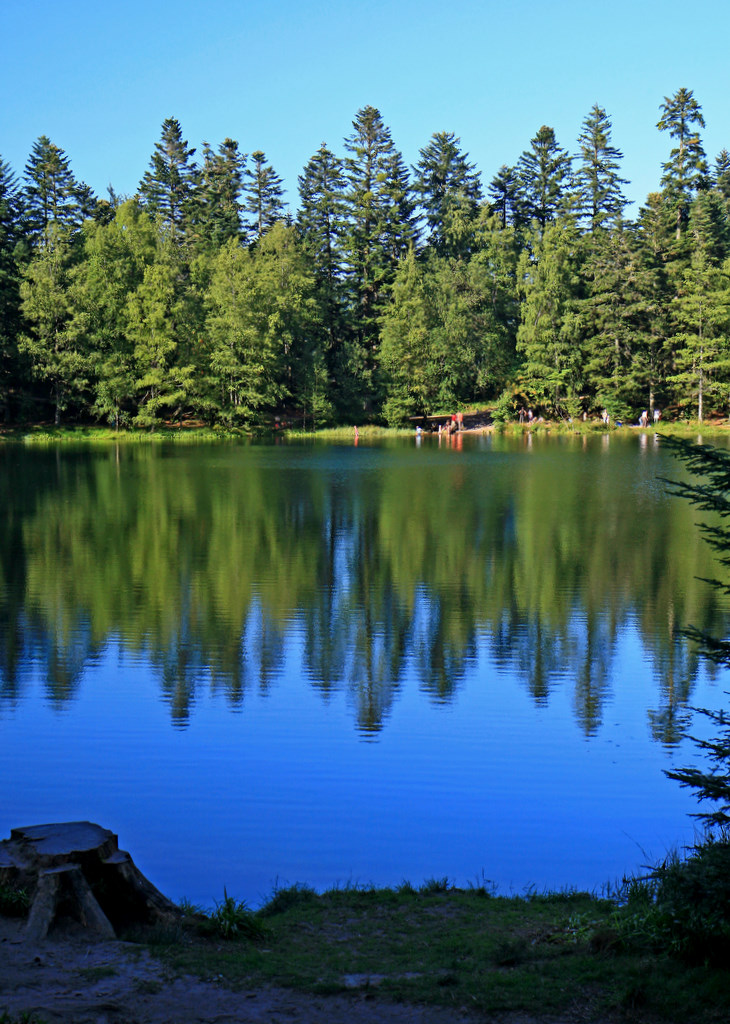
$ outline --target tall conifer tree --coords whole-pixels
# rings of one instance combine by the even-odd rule
[[[285,218],[284,191],[282,181],[271,165],[267,164],[265,153],[258,150],[251,154],[252,165],[245,170],[246,181],[244,186],[245,200],[244,209],[250,216],[245,226],[252,240],[258,241],[276,222]]]
[[[29,234],[34,245],[46,245],[59,237],[59,232],[69,232],[79,228],[84,218],[92,214],[95,201],[89,187],[76,180],[65,153],[45,136],[41,136],[34,145],[25,170],[24,200]]]
[[[195,151],[182,136],[181,124],[174,118],[168,118],[163,122],[160,141],[156,145],[150,161],[150,166],[140,183],[139,192],[145,207],[153,218],[159,217],[173,240],[180,245],[190,230],[193,208],[193,194],[197,171],[193,158]]]
[[[605,111],[596,104],[586,117],[578,140],[580,167],[576,175],[578,187],[580,214],[587,222],[593,234],[622,216],[627,201],[620,187],[628,182],[619,176],[619,167],[623,154],[611,143],[611,123]]]
[[[674,211],[676,237],[678,241],[688,222],[691,201],[697,190],[706,187],[708,174],[707,161],[698,129],[706,126],[700,105],[695,99],[691,90],[682,88],[672,97],[666,97],[661,107],[662,115],[657,125],[660,131],[667,131],[677,144],[671,151],[669,160],[663,164],[662,186],[668,203]]]
[[[557,217],[559,212],[564,206],[571,165],[571,159],[568,153],[557,144],[553,127],[542,126],[531,141],[531,148],[523,152],[517,167],[521,196],[527,220],[536,220],[541,234],[547,225]]]
[[[515,169],[503,164],[490,183],[488,194],[489,200],[492,210],[499,216],[500,224],[503,229],[510,225],[516,227],[521,224],[521,215],[519,199],[519,181]]]
[[[20,326],[20,270],[19,263],[22,257],[23,225],[23,206],[18,182],[9,165],[0,158],[0,412],[6,419],[9,415],[9,395],[19,370],[17,359],[17,338]]]
[[[467,256],[473,247],[475,223],[482,196],[479,174],[460,148],[460,141],[453,133],[439,132],[433,135],[427,146],[420,150],[420,159],[415,169],[416,174],[414,188],[425,214],[428,232],[426,243],[440,256]]]
[[[332,381],[341,376],[345,327],[343,272],[343,240],[346,228],[345,222],[344,191],[346,184],[341,161],[322,143],[318,151],[311,157],[299,179],[300,208],[297,219],[297,226],[302,239],[303,249],[312,266],[327,369]]]
[[[226,137],[215,152],[207,142],[203,144],[203,163],[198,175],[194,193],[195,224],[196,244],[201,249],[217,252],[224,243],[232,238],[240,238],[243,232],[241,223],[243,182],[247,156],[239,152],[238,142]]]
[[[575,226],[571,220],[548,225],[534,247],[534,256],[524,251],[518,271],[524,295],[521,324],[518,330],[518,349],[524,357],[523,374],[525,391],[537,405],[550,415],[575,416],[579,414],[585,359],[581,347],[581,322],[578,314],[579,280],[575,258],[576,249]]]
[[[357,342],[352,352],[351,373],[358,380],[363,401],[369,406],[377,400],[376,357],[379,336],[378,321],[392,283],[398,261],[415,239],[414,206],[410,193],[406,168],[379,111],[369,106],[359,110],[353,123],[353,132],[344,142],[349,155],[345,161],[345,173],[349,186],[346,196],[346,210],[348,226],[345,255],[351,296],[352,322]]]

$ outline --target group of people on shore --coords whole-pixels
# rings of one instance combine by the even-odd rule
[[[647,427],[649,423],[649,414],[647,410],[643,410],[639,418],[639,425],[642,427]],[[660,409],[654,408],[653,413],[653,421],[655,425],[657,425],[661,416]]]

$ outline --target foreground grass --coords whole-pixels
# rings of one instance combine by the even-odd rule
[[[581,892],[501,898],[480,887],[467,890],[451,889],[445,881],[432,881],[417,890],[406,883],[397,890],[346,889],[317,894],[304,886],[279,890],[268,904],[253,915],[248,937],[231,941],[201,936],[191,927],[173,936],[160,936],[155,951],[175,970],[217,978],[234,987],[278,985],[320,995],[363,989],[383,999],[467,1009],[488,1014],[525,1012],[539,1016],[576,1015],[580,1020],[685,1021],[701,1024],[730,1019],[730,971],[690,968],[659,954],[627,952],[616,927],[617,903]]]

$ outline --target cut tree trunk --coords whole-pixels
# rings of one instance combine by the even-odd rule
[[[0,842],[0,884],[28,890],[32,900],[25,934],[27,941],[43,940],[56,922],[69,917],[78,920],[85,928],[103,938],[113,938],[120,929],[136,925],[169,924],[180,919],[181,911],[149,882],[135,866],[129,854],[119,849],[117,835],[89,821],[41,825],[12,829],[10,839]]]

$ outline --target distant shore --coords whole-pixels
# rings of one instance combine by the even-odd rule
[[[419,435],[415,426],[395,428],[376,425],[342,425],[309,430],[289,426],[264,424],[255,429],[231,428],[210,428],[197,423],[185,423],[160,427],[154,430],[132,429],[117,430],[99,425],[74,425],[57,427],[44,423],[0,429],[0,443],[40,444],[75,443],[113,444],[126,443],[152,444],[166,442],[195,444],[200,443],[275,439],[339,441],[370,440],[401,437],[454,438],[461,434],[470,435],[498,434],[506,436],[517,436],[542,433],[560,435],[611,435],[626,432],[691,437],[721,437],[730,434],[730,421],[714,419],[708,422],[669,420],[643,427],[637,423],[605,424],[598,419],[572,421],[535,419],[530,422],[488,422],[483,416],[465,415],[463,428],[450,434],[445,429],[440,436],[437,429],[422,429]]]

